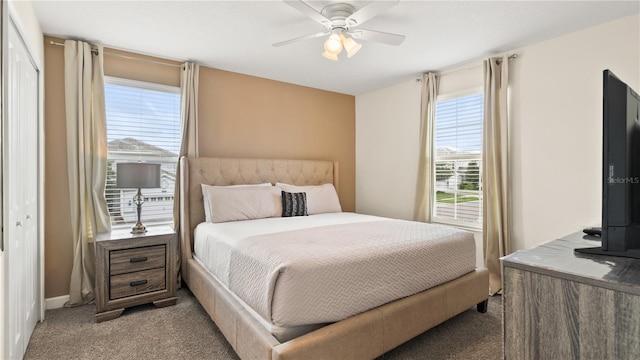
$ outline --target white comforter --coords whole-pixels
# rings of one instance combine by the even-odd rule
[[[397,299],[408,296],[464,275],[475,268],[475,242],[471,233],[444,226],[397,220],[350,213],[332,213],[290,218],[274,218],[214,224],[202,223],[195,230],[195,254],[215,276],[249,306],[271,324],[284,327],[332,322],[337,321]]]

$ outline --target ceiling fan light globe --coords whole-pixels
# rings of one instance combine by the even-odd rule
[[[351,58],[353,56],[361,49],[362,45],[358,44],[357,47],[356,47],[352,50],[351,51],[347,50],[347,54],[348,58]]]
[[[322,53],[322,56],[330,60],[337,61],[339,60],[337,55],[338,54],[326,51]]]
[[[354,40],[351,38],[346,37],[343,41],[343,44],[349,58],[356,54],[361,48],[363,46]]]
[[[340,37],[336,34],[332,34],[324,43],[324,49],[328,52],[336,54],[340,53],[343,47],[342,44]]]

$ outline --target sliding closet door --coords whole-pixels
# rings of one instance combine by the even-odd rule
[[[27,49],[12,23],[9,26],[7,57],[7,115],[4,149],[5,168],[4,175],[5,212],[6,268],[8,298],[7,321],[8,354],[10,359],[21,359],[26,349],[29,339],[39,317],[39,281],[38,222],[38,73],[32,62]]]

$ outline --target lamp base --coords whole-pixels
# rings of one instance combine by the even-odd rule
[[[142,234],[146,233],[146,228],[142,225],[141,220],[141,207],[145,200],[142,194],[141,195],[141,190],[139,187],[137,193],[134,197],[134,203],[136,204],[137,216],[137,221],[135,225],[132,229],[131,234]]]
[[[143,234],[147,232],[146,227],[140,223],[137,223],[132,229],[130,233],[133,234]]]

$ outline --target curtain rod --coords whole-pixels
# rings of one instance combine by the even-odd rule
[[[513,54],[508,56],[507,55],[507,59],[514,59],[518,57],[518,55],[517,54]],[[503,61],[500,59],[498,59],[497,62],[500,63]]]
[[[181,64],[173,64],[149,59],[141,58],[134,57],[121,54],[108,51],[104,51],[104,55],[119,57],[132,60],[151,63],[175,67],[181,67]],[[52,41],[48,41],[50,45],[61,46],[65,44]],[[98,50],[92,48],[92,54],[96,55],[98,54]]]
[[[445,75],[455,73],[461,71],[468,70],[474,67],[478,67],[482,65],[479,63],[474,62],[474,63],[457,66],[449,70],[437,71],[435,72],[439,75]],[[509,59],[514,59],[518,57],[518,55],[517,54],[513,54],[506,57]],[[421,82],[423,78],[418,78],[414,81],[418,82]],[[502,62],[500,59],[498,63]]]

